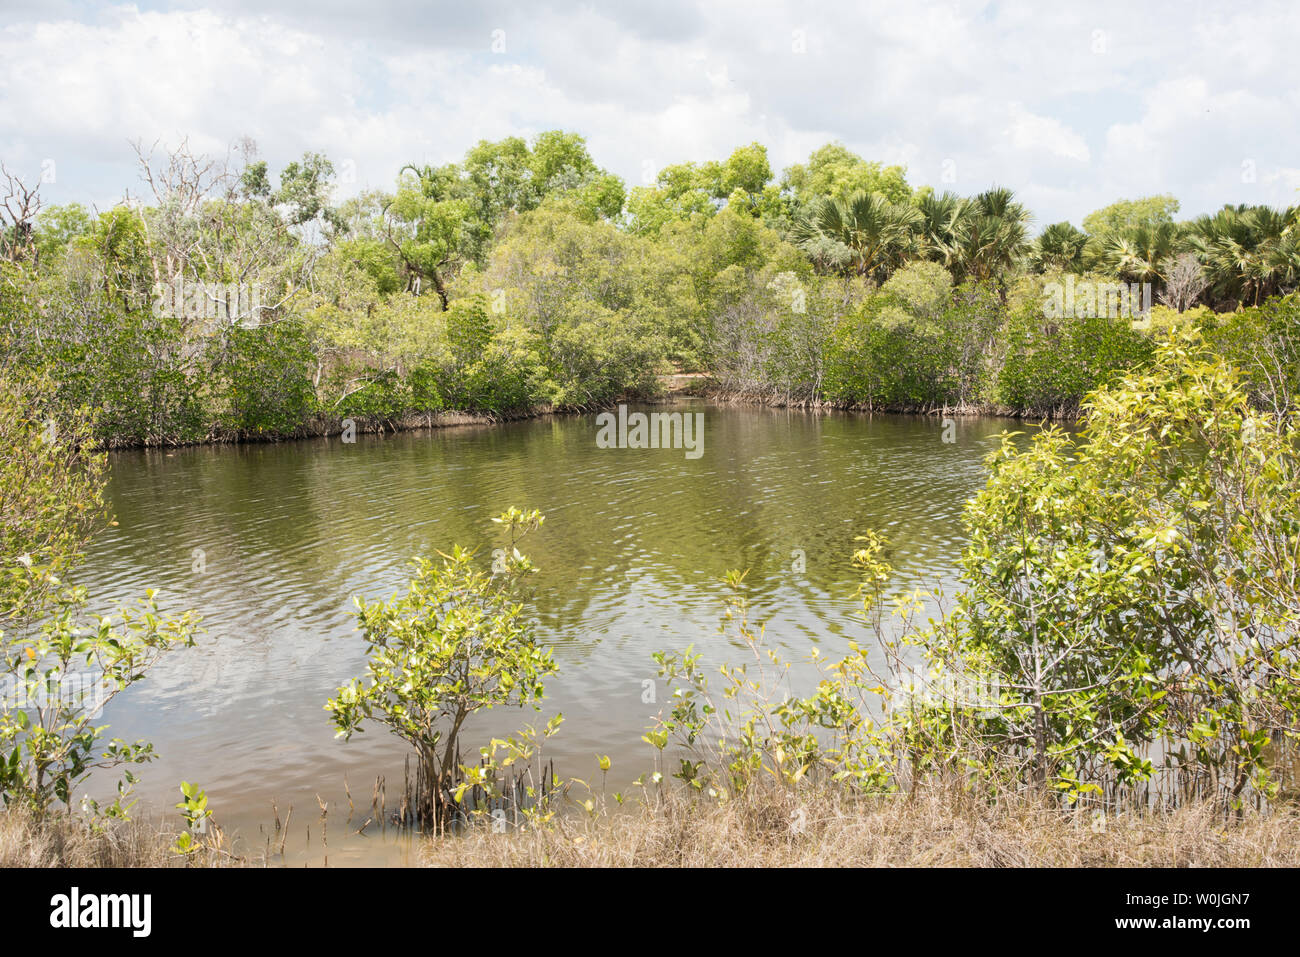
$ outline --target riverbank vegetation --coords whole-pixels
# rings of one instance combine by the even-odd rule
[[[152,445],[304,435],[433,423],[448,410],[504,417],[546,408],[585,409],[655,392],[666,371],[705,372],[718,397],[784,404],[1073,416],[1084,394],[1151,356],[1154,337],[1175,319],[1196,326],[1251,377],[1255,400],[1288,410],[1297,382],[1296,316],[1300,266],[1298,209],[1237,206],[1181,222],[1172,196],[1120,201],[1083,219],[1040,228],[1010,190],[994,187],[967,197],[909,184],[901,167],[882,167],[831,143],[777,176],[761,144],[742,146],[724,160],[670,165],[649,184],[630,187],[597,165],[580,136],[553,130],[533,138],[478,143],[457,163],[401,169],[392,188],[334,201],[331,160],[311,152],[274,174],[248,141],[228,160],[138,148],[143,192],[108,210],[41,206],[39,191],[9,174],[0,235],[0,344],[18,369],[51,377],[62,409],[97,408],[96,438],[105,445]],[[1051,288],[1071,291],[1053,308]]]
[[[677,777],[695,789],[726,796],[769,777],[795,788],[804,778],[841,783],[857,793],[913,792],[958,781],[979,795],[1016,795],[1097,810],[1172,808],[1208,800],[1233,817],[1296,796],[1295,742],[1300,730],[1300,434],[1296,419],[1253,409],[1235,371],[1193,333],[1173,335],[1159,347],[1151,365],[1089,395],[1081,437],[1047,428],[1022,448],[1009,435],[991,456],[988,484],[968,504],[960,589],[935,619],[919,624],[919,595],[893,596],[894,628],[884,611],[890,569],[879,536],[867,534],[853,560],[863,575],[863,608],[881,647],[856,647],[840,662],[818,662],[821,678],[811,694],[793,689],[787,666],[763,641],[740,587],[727,616],[754,653],[751,663],[709,677],[690,652],[659,656],[674,705],[647,740],[665,755],[676,744]]]
[[[545,828],[500,834],[484,828],[455,839],[425,842],[422,861],[433,867],[695,867],[716,868],[833,867],[1287,867],[1300,865],[1300,817],[1290,808],[1269,817],[1254,816],[1227,828],[1213,806],[1198,805],[1165,812],[1119,814],[1104,819],[1090,812],[1066,813],[1012,796],[1000,801],[980,801],[961,789],[910,796],[855,798],[839,788],[809,788],[796,792],[773,788],[749,793],[727,804],[705,803],[680,791],[666,791],[660,803],[647,802],[613,814],[568,816]]]
[[[104,615],[89,614],[87,590],[71,582],[91,538],[109,522],[104,508],[105,454],[91,451],[95,420],[88,410],[54,416],[55,386],[47,380],[22,378],[0,369],[0,604],[0,792],[5,810],[0,843],[35,835],[29,851],[34,857],[112,862],[143,846],[139,833],[116,826],[128,817],[135,768],[154,759],[151,743],[109,738],[99,719],[106,704],[144,678],[165,654],[193,644],[199,621],[193,613],[166,615],[150,590],[135,604]],[[120,775],[112,802],[101,803],[81,794],[93,771]],[[72,816],[73,803],[78,800],[85,817]]]
[[[40,818],[23,808],[6,808],[0,812],[0,868],[86,867],[163,867],[179,863],[179,859],[170,849],[175,836],[148,822],[136,819],[111,821],[91,828],[82,817],[62,814]]]
[[[1292,807],[1225,825],[1217,809],[1208,803],[1155,813],[1125,813],[1103,818],[1091,812],[1067,813],[1014,798],[996,802],[976,801],[963,791],[854,799],[838,788],[794,793],[779,789],[750,792],[727,805],[705,804],[678,790],[666,790],[660,802],[637,803],[612,814],[558,816],[552,826],[500,833],[486,826],[422,844],[418,862],[433,867],[1292,867],[1300,865],[1300,817]],[[175,828],[143,820],[116,822],[107,829],[89,830],[76,818],[59,817],[38,823],[23,812],[0,811],[0,868],[63,867],[179,867],[188,862],[174,853]],[[197,863],[213,867],[274,865],[280,861],[273,847],[264,857],[213,856]]]

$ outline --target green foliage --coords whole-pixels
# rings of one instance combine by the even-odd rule
[[[294,433],[317,410],[312,378],[314,358],[302,327],[292,323],[279,323],[252,329],[236,327],[221,338],[210,343],[209,380],[226,401],[218,405],[214,402],[217,424],[224,434],[253,437],[289,435]]]
[[[671,313],[672,291],[662,285],[649,242],[627,234],[606,223],[589,223],[557,210],[543,209],[523,217],[497,247],[482,276],[476,278],[477,288],[490,292],[494,306],[502,305],[501,325],[518,331],[496,351],[501,356],[507,347],[528,343],[535,349],[536,364],[545,367],[543,390],[532,401],[576,408],[605,403],[627,393],[652,393],[658,368],[669,348],[661,333]]]
[[[44,377],[25,381],[17,370],[0,367],[0,448],[5,449],[0,465],[0,559],[4,572],[0,580],[0,622],[38,620],[47,593],[34,587],[42,582],[31,570],[43,568],[49,577],[62,575],[79,563],[88,540],[105,521],[102,489],[105,478],[105,458],[85,453],[92,438],[92,421],[86,409],[68,415],[51,400],[52,384]]]
[[[941,247],[946,260],[957,276],[978,282],[993,281],[1003,283],[1004,277],[1029,249],[1028,235],[1029,213],[1009,189],[995,187],[977,195],[959,207]]]
[[[62,254],[76,241],[91,233],[93,221],[87,210],[80,203],[70,203],[65,205],[49,207],[42,211],[37,221],[35,232],[38,254],[43,261],[48,261]]]
[[[88,452],[91,424],[86,414],[44,418],[47,409],[54,408],[40,383],[19,383],[7,372],[0,377],[0,440],[7,451],[0,463],[0,509],[5,534],[0,542],[0,687],[0,791],[6,805],[23,805],[40,817],[56,801],[68,805],[90,771],[148,762],[154,756],[150,743],[103,739],[106,727],[95,723],[104,705],[144,676],[167,651],[193,643],[198,618],[191,612],[174,618],[161,615],[150,590],[137,607],[102,616],[88,614],[86,589],[66,585],[65,576],[76,565],[89,538],[102,520],[103,457]],[[128,769],[119,783],[117,797],[107,809],[89,801],[94,813],[124,818],[134,777]]]
[[[85,590],[62,589],[52,594],[44,609],[50,618],[35,631],[17,628],[0,635],[5,654],[0,664],[16,704],[0,714],[0,751],[6,758],[0,767],[0,786],[7,804],[21,803],[42,814],[54,800],[69,804],[81,781],[93,770],[152,761],[153,746],[143,741],[102,740],[106,726],[95,723],[103,706],[144,675],[170,649],[192,645],[197,618],[191,613],[171,618],[160,616],[151,590],[137,609],[121,609],[117,625],[110,616],[87,616]],[[129,770],[118,786],[118,797],[103,813],[125,817],[129,805],[123,803],[135,779]],[[52,591],[61,581],[33,570],[32,587]]]
[[[924,318],[935,319],[942,315],[951,303],[953,283],[951,274],[939,264],[923,261],[918,261],[904,266],[892,275],[882,286],[883,293],[897,297],[913,314]]]
[[[1166,224],[1171,224],[1180,207],[1179,201],[1171,195],[1166,194],[1130,200],[1121,200],[1087,215],[1083,221],[1083,229],[1087,234],[1103,239],[1111,235],[1141,228],[1151,228]]]
[[[532,211],[547,203],[564,209],[587,221],[616,218],[621,212],[625,196],[621,180],[596,166],[589,154],[583,136],[554,130],[541,133],[530,145],[518,136],[496,142],[482,141],[468,151],[462,164],[437,167],[407,168],[392,206],[398,222],[407,233],[414,226],[414,239],[396,239],[408,272],[433,283],[441,296],[445,275],[458,259],[481,264],[485,260],[497,231],[509,216]]]
[[[521,577],[536,569],[518,549],[517,542],[544,522],[540,512],[511,509],[494,520],[508,531],[509,544],[500,552],[492,574],[475,567],[473,554],[457,546],[448,554],[439,553],[440,563],[419,558],[407,592],[387,602],[366,603],[357,598],[358,621],[369,650],[365,680],[354,679],[326,704],[342,739],[362,730],[366,721],[376,721],[412,746],[430,786],[417,813],[423,823],[447,824],[462,729],[475,714],[500,706],[539,707],[545,678],[556,672],[550,650],[539,646],[518,597]]]
[[[1281,417],[1300,410],[1300,292],[1268,300],[1258,307],[1250,307],[1212,322],[1207,310],[1195,317],[1189,312],[1182,315],[1207,329],[1207,339],[1216,351],[1242,372],[1245,388],[1256,407],[1268,410]]]
[[[558,407],[592,407],[608,404],[625,395],[653,395],[658,389],[656,372],[665,350],[655,326],[636,314],[624,317],[593,304],[578,313],[556,330],[549,343],[550,369],[556,385],[549,399]]]
[[[1178,229],[1172,222],[1161,222],[1153,225],[1142,225],[1104,234],[1096,243],[1093,257],[1106,272],[1128,282],[1162,284],[1166,279],[1166,273],[1178,244]]]
[[[1225,305],[1241,303],[1257,305],[1268,296],[1295,290],[1300,283],[1300,206],[1277,210],[1269,206],[1226,206],[1216,214],[1203,216],[1186,225],[1186,246],[1199,258],[1213,297]]]
[[[387,210],[401,238],[392,240],[400,255],[409,288],[419,291],[418,282],[430,284],[446,306],[445,273],[470,241],[467,237],[467,222],[472,208],[467,200],[452,198],[455,180],[427,168],[414,175],[404,176]]]
[[[1011,310],[1002,334],[1006,352],[993,390],[996,402],[1032,414],[1050,415],[1075,414],[1087,392],[1108,382],[1128,368],[1140,366],[1151,356],[1152,340],[1133,328],[1130,318],[1101,316],[1047,318],[1041,301],[1027,300]]]
[[[1003,311],[992,288],[966,283],[954,291],[940,266],[919,263],[898,272],[878,295],[872,296],[835,328],[827,359],[826,395],[839,402],[876,408],[910,409],[940,407],[965,407],[983,401],[986,386],[989,344],[997,335]]]
[[[580,409],[654,392],[665,370],[708,372],[720,390],[771,402],[861,404],[879,408],[1003,406],[1022,413],[1074,413],[1083,394],[1150,351],[1148,340],[1168,323],[1054,322],[1022,307],[1029,277],[1090,270],[1098,282],[1151,282],[1154,296],[1184,312],[1196,301],[1221,309],[1267,303],[1300,287],[1296,210],[1240,206],[1178,225],[1171,196],[1125,201],[1092,214],[1083,231],[1059,222],[1029,241],[1029,213],[1009,190],[996,188],[968,197],[908,187],[903,169],[869,162],[836,143],[820,148],[774,183],[765,146],[750,142],[721,159],[662,168],[652,186],[631,189],[595,163],[582,136],[557,130],[474,145],[459,163],[403,168],[392,193],[368,191],[335,206],[331,202],[332,162],[311,152],[274,174],[250,154],[241,168],[223,168],[179,149],[145,177],[155,194],[150,205],[123,205],[94,216],[76,205],[48,208],[34,223],[34,254],[0,265],[0,340],[15,367],[53,379],[59,409],[97,408],[96,441],[106,445],[152,445],[297,436],[334,428],[343,416],[392,427],[450,409],[506,416],[541,408]],[[1294,383],[1285,320],[1198,318],[1219,351],[1250,372],[1252,400],[1278,410],[1291,408]],[[260,291],[266,311],[258,328],[166,314],[160,292],[179,282],[243,283]]]
[[[1132,321],[1133,329],[1152,335],[1160,336],[1169,333],[1173,328],[1186,326],[1205,329],[1214,327],[1213,313],[1205,306],[1197,306],[1182,312],[1165,305],[1153,305],[1146,316]]]
[[[795,164],[784,172],[783,187],[791,193],[797,206],[804,206],[819,198],[844,201],[855,193],[874,194],[893,204],[906,204],[912,200],[912,192],[906,182],[906,168],[901,166],[883,167],[880,163],[868,161],[850,151],[842,143],[832,142],[814,151],[806,164]]]
[[[1047,226],[1034,244],[1030,257],[1035,269],[1040,272],[1053,271],[1079,273],[1084,269],[1084,252],[1089,237],[1066,221]]]
[[[916,408],[942,402],[947,392],[939,381],[944,372],[941,354],[945,346],[938,324],[915,315],[896,297],[880,295],[872,297],[836,328],[828,361],[827,394],[837,401],[872,408]]]
[[[921,214],[909,203],[894,203],[881,194],[855,191],[842,198],[823,197],[810,202],[793,232],[800,245],[815,263],[825,268],[881,280],[901,264],[914,245],[914,232],[921,220]]]
[[[671,224],[706,221],[724,206],[735,212],[755,216],[777,216],[784,208],[778,189],[769,185],[773,175],[764,145],[755,142],[738,148],[724,162],[686,163],[668,166],[658,173],[654,186],[633,188],[628,198],[629,229],[637,235],[657,236]]]
[[[1175,767],[1211,775],[1226,800],[1237,803],[1249,783],[1269,788],[1263,745],[1295,734],[1300,597],[1285,569],[1295,567],[1300,515],[1296,423],[1252,410],[1233,370],[1207,350],[1196,332],[1186,332],[1161,345],[1150,367],[1090,396],[1083,440],[1047,429],[1022,452],[1008,439],[992,457],[989,487],[970,506],[961,636],[952,646],[986,654],[1015,701],[981,730],[998,745],[1027,751],[1037,780],[1073,789],[1105,763],[1123,784],[1149,776],[1152,763],[1138,749],[1164,739]]]
[[[292,161],[285,166],[280,175],[280,188],[274,196],[275,203],[288,207],[287,220],[290,225],[300,226],[320,220],[336,229],[343,229],[344,225],[337,212],[329,204],[329,185],[334,175],[334,164],[323,154],[307,151],[300,161]],[[261,181],[255,178],[245,182],[246,188],[253,187],[260,191]]]
[[[634,235],[647,236],[658,235],[671,224],[706,219],[714,214],[716,207],[707,191],[693,187],[679,192],[663,187],[634,187],[628,195],[628,228]]]
[[[554,819],[558,811],[559,799],[567,793],[569,782],[562,782],[554,772],[544,770],[540,755],[545,741],[557,733],[564,717],[557,714],[539,730],[530,725],[505,738],[494,738],[479,750],[479,763],[459,765],[461,779],[452,792],[453,801],[464,809],[466,794],[478,789],[487,799],[469,809],[469,819],[493,818],[495,828],[506,823],[504,807],[507,801],[512,801],[513,823],[522,829],[529,827],[544,827]],[[508,774],[527,800],[518,801],[518,791],[508,796],[502,783]],[[593,810],[592,802],[586,801],[586,810]]]
[[[391,247],[377,238],[358,237],[337,241],[331,252],[364,273],[373,281],[375,292],[379,295],[387,296],[402,289],[404,284],[394,260]]]
[[[1137,759],[1130,742],[1151,743],[1159,726],[1165,696],[1157,676],[1170,664],[1159,647],[1133,640],[1115,610],[1141,598],[1142,574],[1152,555],[1128,541],[1102,542],[1081,531],[1079,514],[1096,507],[1092,495],[1104,495],[1106,490],[1076,479],[1073,443],[1065,433],[1050,428],[1038,434],[1027,451],[1020,453],[1010,434],[991,458],[989,487],[972,501],[967,514],[971,537],[963,562],[968,589],[961,595],[963,619],[936,634],[941,656],[951,661],[977,661],[1000,679],[1001,706],[981,727],[998,751],[1028,761],[1030,777],[1039,787],[1098,771],[1080,765],[1102,756],[1103,744],[1116,750],[1106,756],[1121,775],[1149,774],[1150,765]]]
[[[181,832],[172,848],[173,852],[182,857],[191,865],[206,859],[211,860],[223,852],[224,834],[213,818],[213,812],[208,806],[207,793],[197,785],[182,781],[180,785],[182,800],[174,806],[180,811],[185,823],[185,830]]]
[[[736,149],[724,163],[715,195],[720,192],[729,199],[738,193],[744,198],[747,208],[756,209],[761,204],[764,191],[774,175],[768,160],[766,147],[756,142]]]

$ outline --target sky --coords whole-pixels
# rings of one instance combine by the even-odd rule
[[[560,128],[583,134],[597,163],[640,186],[671,162],[725,158],[737,145],[762,142],[777,172],[834,139],[871,160],[907,166],[909,182],[970,195],[993,185],[1012,187],[1034,214],[1036,228],[1067,219],[1079,225],[1086,214],[1117,199],[1172,192],[1186,218],[1232,203],[1300,204],[1300,4],[1293,2],[948,3],[667,0],[638,5],[505,0],[448,3],[407,0],[213,0],[209,4],[93,4],[68,0],[0,0],[0,161],[29,182],[41,179],[45,205],[77,201],[104,209],[143,189],[131,143],[174,145],[186,136],[193,150],[223,157],[240,137],[251,137],[274,170],[308,150],[325,152],[341,173],[335,197],[392,186],[401,165],[452,162],[478,141]]]

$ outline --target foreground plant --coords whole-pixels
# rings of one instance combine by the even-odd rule
[[[897,729],[878,720],[882,696],[889,693],[870,666],[867,649],[851,643],[849,656],[832,662],[813,649],[807,660],[816,676],[812,693],[800,695],[794,664],[767,644],[764,628],[751,625],[743,572],[731,571],[725,580],[729,588],[723,627],[747,646],[752,660],[740,665],[724,664],[719,668],[720,682],[714,687],[701,664],[702,655],[690,647],[683,653],[658,652],[653,656],[671,689],[671,706],[666,716],[661,714],[643,739],[662,754],[675,743],[680,756],[673,777],[719,801],[768,781],[795,789],[806,781],[835,781],[865,793],[896,790]],[[884,635],[882,616],[883,590],[891,569],[880,557],[885,542],[870,532],[853,558],[863,577],[861,603],[878,637]],[[904,635],[912,630],[913,602],[899,604]],[[657,784],[663,774],[657,767],[653,779]]]
[[[465,724],[473,715],[499,706],[540,707],[545,678],[557,672],[549,649],[540,646],[518,598],[522,578],[536,569],[518,549],[518,540],[544,523],[540,512],[511,509],[494,520],[508,531],[509,546],[498,551],[494,574],[476,567],[473,552],[456,546],[449,555],[439,552],[440,562],[416,559],[414,576],[406,593],[386,602],[367,603],[357,598],[358,621],[370,651],[365,677],[342,687],[327,703],[340,737],[347,740],[369,720],[380,723],[415,748],[420,776],[415,814],[421,824],[445,829],[454,811],[461,735]]]
[[[196,784],[182,781],[180,785],[183,800],[174,806],[181,812],[186,825],[171,848],[172,852],[185,860],[188,865],[205,863],[209,864],[242,860],[226,850],[224,832],[214,819],[213,811],[208,807],[208,798],[206,792]]]
[[[177,617],[161,616],[152,590],[136,609],[119,610],[120,624],[111,616],[85,616],[85,589],[60,589],[45,607],[50,617],[31,638],[0,634],[5,697],[0,716],[0,782],[6,804],[22,803],[40,815],[56,800],[68,805],[90,771],[144,763],[154,759],[153,745],[146,741],[103,740],[106,725],[95,724],[105,706],[141,678],[171,649],[193,645],[198,617],[189,612]],[[105,808],[87,796],[84,807],[114,817],[126,817],[128,796],[136,777],[127,769],[112,803]],[[39,587],[58,586],[51,576],[33,573]]]
[[[160,614],[153,590],[137,606],[103,616],[87,614],[86,589],[67,585],[63,576],[77,564],[90,537],[103,521],[103,457],[89,452],[92,423],[86,414],[54,418],[47,413],[48,382],[21,382],[0,370],[0,440],[6,453],[0,460],[0,510],[4,531],[0,543],[0,791],[7,806],[21,805],[41,819],[55,801],[68,805],[90,771],[144,763],[154,757],[149,742],[104,741],[106,726],[95,723],[105,705],[145,675],[168,650],[193,644],[199,618],[191,612],[171,618]],[[113,802],[104,808],[88,797],[84,805],[96,815],[126,817],[128,794],[136,778],[126,769]]]
[[[1151,366],[1089,396],[1087,428],[1080,438],[1049,427],[1024,444],[1008,433],[990,458],[991,478],[967,508],[968,543],[956,607],[923,628],[912,625],[922,606],[918,594],[897,599],[903,627],[883,627],[883,596],[889,573],[879,537],[868,533],[853,559],[863,576],[863,605],[879,643],[828,665],[812,652],[819,679],[810,695],[794,687],[791,668],[749,624],[742,575],[732,573],[728,615],[755,660],[746,666],[723,665],[716,691],[694,652],[655,655],[673,688],[672,707],[644,737],[661,753],[676,743],[680,779],[699,789],[741,791],[767,775],[788,786],[826,776],[870,790],[915,789],[926,779],[966,781],[990,794],[1020,791],[1077,802],[1157,801],[1174,806],[1207,797],[1240,814],[1248,799],[1272,800],[1281,793],[1300,723],[1300,421],[1253,409],[1236,371],[1208,351],[1197,333],[1176,332],[1159,348]]]
[[[1269,753],[1288,749],[1300,727],[1300,434],[1296,419],[1253,410],[1236,371],[1210,353],[1196,333],[1177,333],[1159,349],[1152,366],[1090,396],[1086,431],[1080,440],[1048,429],[1021,452],[1009,439],[991,458],[992,476],[967,513],[972,539],[964,561],[966,586],[950,649],[984,654],[1004,678],[1005,706],[981,728],[988,746],[1027,757],[1034,782],[1075,793],[1099,790],[1108,777],[1126,786],[1152,778],[1159,744],[1165,767],[1177,773],[1182,789],[1207,786],[1225,802],[1239,809],[1249,787],[1270,798],[1280,782],[1269,766]]]

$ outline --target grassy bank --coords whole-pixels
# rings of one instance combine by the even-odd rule
[[[808,790],[798,794],[767,789],[721,805],[669,791],[658,801],[611,814],[563,818],[550,828],[501,834],[479,829],[467,836],[428,841],[422,858],[430,866],[575,867],[1193,867],[1271,867],[1300,865],[1300,810],[1291,805],[1230,823],[1208,805],[1193,805],[1173,811],[1097,818],[1090,812],[1070,813],[1011,796],[993,803],[978,801],[967,794],[942,792],[855,799],[838,790]]]
[[[162,867],[180,863],[179,858],[168,849],[175,837],[144,821],[101,822],[102,826],[92,831],[81,818],[64,814],[49,815],[39,820],[20,810],[8,809],[0,812],[0,868],[82,867]]]
[[[487,827],[474,827],[469,833],[427,839],[419,859],[434,867],[1300,867],[1300,807],[1282,804],[1267,815],[1252,812],[1235,822],[1205,803],[1149,814],[1125,813],[1104,818],[1042,806],[1012,795],[990,803],[956,791],[855,799],[840,789],[755,789],[722,806],[667,787],[655,800],[589,816],[579,810],[557,817],[549,827],[494,833]],[[186,862],[171,850],[175,836],[146,821],[116,822],[92,832],[78,818],[55,814],[39,822],[22,812],[0,811],[0,868],[97,867],[176,867]],[[202,855],[189,863],[205,866],[230,866],[251,861],[223,855]]]

